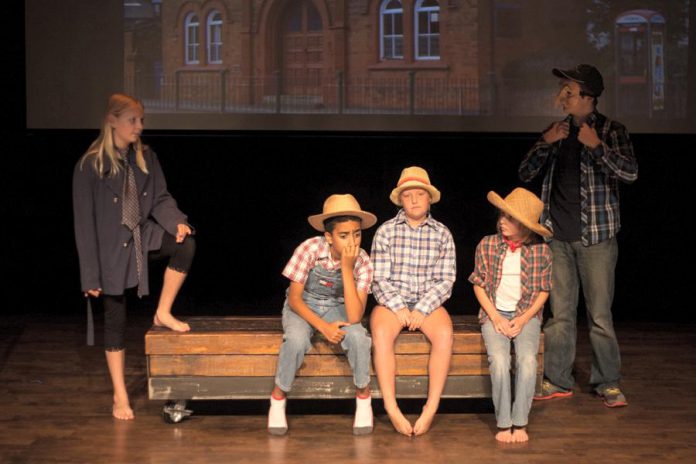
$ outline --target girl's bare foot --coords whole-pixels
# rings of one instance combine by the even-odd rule
[[[130,406],[128,398],[120,398],[115,395],[114,397],[113,410],[113,417],[122,420],[134,420],[134,415],[133,411]]]
[[[436,407],[430,407],[427,403],[423,408],[423,412],[416,422],[414,426],[414,433],[416,436],[425,434],[430,429],[433,420],[436,413],[437,409]]]
[[[515,427],[512,432],[512,442],[516,443],[520,443],[529,441],[529,437],[526,431],[526,428],[524,427],[519,428]]]
[[[174,331],[181,332],[186,332],[191,330],[189,324],[181,321],[172,316],[171,313],[167,313],[163,311],[157,311],[153,319],[153,325],[161,327],[166,327]]]
[[[507,443],[511,443],[513,438],[512,436],[511,429],[502,429],[504,430],[499,430],[495,436],[495,438],[498,442]]]
[[[413,436],[413,429],[410,423],[401,412],[398,408],[390,410],[388,408],[387,413],[389,418],[396,431],[404,435],[409,436]]]

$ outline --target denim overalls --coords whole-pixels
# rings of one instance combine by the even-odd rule
[[[290,391],[297,371],[302,364],[305,355],[312,347],[310,340],[315,331],[313,327],[290,308],[286,296],[282,316],[284,334],[279,356],[275,381],[276,385],[286,392]],[[319,317],[328,322],[340,320],[347,321],[341,270],[330,271],[317,264],[309,273],[304,287],[303,300]],[[359,322],[342,328],[346,334],[341,343],[353,372],[354,385],[358,388],[364,388],[370,383],[371,339],[366,330]]]

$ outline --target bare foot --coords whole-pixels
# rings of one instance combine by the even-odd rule
[[[506,443],[510,443],[513,441],[513,437],[510,429],[504,429],[499,431],[496,433],[495,438],[498,442]]]
[[[524,428],[515,428],[512,432],[512,442],[519,443],[521,443],[529,441],[529,437],[526,431],[526,428],[522,427]]]
[[[127,397],[124,399],[114,396],[113,413],[113,417],[122,420],[134,420],[134,415],[133,411],[130,406],[129,401]]]
[[[423,412],[416,422],[414,426],[414,434],[417,436],[425,434],[430,428],[436,412],[437,408],[430,407],[426,404],[423,408]]]
[[[407,436],[413,436],[413,429],[410,423],[401,412],[397,407],[395,410],[387,410],[389,418],[397,432]]]
[[[166,327],[174,331],[179,332],[185,332],[190,331],[190,327],[188,323],[183,322],[179,320],[174,317],[169,313],[157,311],[153,319],[153,325],[160,327]]]

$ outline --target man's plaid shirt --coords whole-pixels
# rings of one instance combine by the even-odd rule
[[[620,229],[619,192],[619,181],[630,183],[638,178],[638,166],[627,130],[623,125],[606,117],[595,111],[589,116],[587,123],[596,130],[601,143],[593,150],[583,145],[581,152],[580,175],[581,217],[581,236],[583,245],[588,246],[596,244],[615,236]],[[546,166],[546,173],[543,183],[541,199],[545,203],[541,221],[548,229],[553,230],[549,212],[550,195],[553,184],[553,174],[556,160],[563,140],[550,144],[546,143],[542,136],[526,155],[519,168],[519,176],[522,181],[529,182]],[[572,116],[568,115],[566,121],[572,124]]]

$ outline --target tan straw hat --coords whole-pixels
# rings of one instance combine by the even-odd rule
[[[497,208],[513,217],[530,230],[544,237],[552,237],[551,231],[538,223],[543,210],[543,202],[535,195],[531,192],[523,188],[516,188],[504,199],[500,197],[497,193],[490,191],[487,196],[488,201]]]
[[[401,206],[400,193],[404,190],[411,188],[422,188],[429,192],[431,199],[431,204],[437,203],[440,199],[441,195],[438,189],[431,185],[428,173],[422,168],[415,166],[414,166],[403,169],[396,188],[393,189],[390,195],[390,200],[396,205]]]
[[[308,217],[308,221],[313,228],[321,232],[325,232],[324,221],[329,218],[339,216],[355,216],[361,219],[361,228],[366,229],[374,225],[377,221],[376,215],[362,210],[356,199],[350,194],[335,194],[328,197],[324,203],[322,214],[313,215]]]

